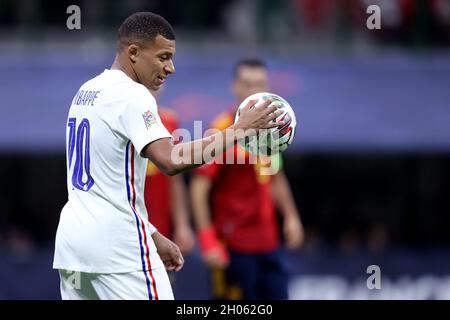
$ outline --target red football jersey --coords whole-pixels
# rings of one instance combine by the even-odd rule
[[[147,170],[147,174],[145,184],[144,198],[149,217],[149,221],[157,228],[160,233],[169,238],[172,236],[172,204],[170,190],[170,177],[160,172],[156,165],[149,160]],[[167,129],[171,133],[178,128],[178,118],[176,112],[172,110],[164,108],[159,108],[158,112],[163,123]]]
[[[236,145],[222,157],[226,158],[229,152],[235,152],[235,159],[238,157],[245,158],[245,164],[221,164],[215,163],[207,164],[196,169],[195,173],[208,177],[213,183],[211,190],[210,203],[214,227],[221,238],[230,248],[236,251],[246,253],[260,253],[269,251],[277,247],[279,243],[278,223],[271,193],[272,176],[260,174],[261,163],[249,164],[249,157],[253,157],[239,145]],[[213,122],[212,127],[222,130],[233,123],[233,115],[229,113],[223,113]]]

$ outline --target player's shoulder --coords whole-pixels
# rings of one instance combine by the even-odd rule
[[[234,121],[232,113],[228,111],[224,111],[214,118],[211,123],[210,127],[215,129],[222,130],[226,129],[228,127],[233,124]]]
[[[130,97],[138,99],[151,100],[151,101],[156,103],[155,99],[148,89],[143,85],[136,82],[130,79],[132,81],[126,86],[128,87],[128,91],[127,93]]]
[[[148,89],[143,85],[136,82],[126,75],[123,71],[119,70],[111,69],[106,69],[95,77],[85,82],[81,87],[91,86],[100,87],[107,90],[109,96],[114,96],[120,100],[125,99],[132,100],[136,100],[156,101]]]
[[[105,70],[106,77],[102,78],[106,82],[118,97],[134,100],[138,100],[155,101],[154,97],[147,88],[143,85],[133,80],[129,77],[122,71],[118,70]]]
[[[102,86],[102,77],[103,73],[100,74],[86,81],[80,86],[80,90],[86,89],[90,88],[95,87],[97,88]]]
[[[147,88],[143,85],[133,81],[130,79],[132,81],[120,89],[121,92],[117,92],[119,101],[126,101],[126,103],[122,104],[125,108],[130,108],[134,109],[137,105],[140,108],[144,108],[152,110],[152,112],[156,112],[157,108],[157,104],[155,99]]]

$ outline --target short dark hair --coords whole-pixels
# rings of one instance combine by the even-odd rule
[[[169,22],[168,22],[161,16],[151,12],[136,12],[126,18],[119,28],[118,33],[118,51],[129,44],[136,43],[143,45],[146,42],[151,42],[159,35],[160,35],[169,40],[175,40],[175,34],[173,29]]]
[[[236,79],[238,75],[238,71],[240,67],[245,66],[249,67],[262,68],[267,69],[267,65],[266,64],[262,59],[256,58],[246,58],[238,61],[235,65],[233,71],[233,75],[234,79]]]

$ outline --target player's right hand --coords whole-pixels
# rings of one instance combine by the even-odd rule
[[[283,125],[283,121],[274,122],[274,120],[284,112],[282,110],[278,110],[277,106],[268,106],[273,102],[269,99],[263,102],[262,104],[257,107],[253,107],[257,102],[257,100],[250,100],[245,107],[242,108],[239,118],[237,121],[236,126],[237,128],[246,130],[253,129],[257,130],[260,129],[274,128]]]

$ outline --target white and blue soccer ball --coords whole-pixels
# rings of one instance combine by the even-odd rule
[[[248,151],[256,155],[270,156],[285,151],[292,142],[294,138],[296,129],[296,116],[290,104],[283,98],[276,94],[264,92],[260,92],[247,97],[240,105],[237,110],[234,121],[236,123],[241,113],[241,109],[245,107],[249,100],[257,100],[255,107],[259,107],[265,100],[270,99],[273,101],[269,106],[276,106],[284,112],[277,117],[276,121],[282,120],[286,123],[280,127],[259,130],[257,135],[247,138],[239,140],[239,144],[243,146]]]

